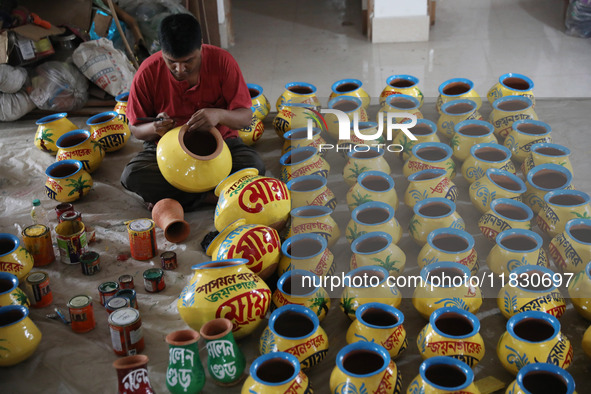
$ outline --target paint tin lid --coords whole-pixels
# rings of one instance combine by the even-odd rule
[[[43,235],[49,231],[48,227],[42,224],[35,224],[25,228],[23,231],[23,234],[28,237],[38,237]]]
[[[82,308],[88,306],[91,302],[92,301],[91,297],[90,297],[86,295],[79,295],[72,297],[68,303],[68,307],[71,308]]]
[[[129,301],[127,298],[120,296],[115,296],[110,299],[107,303],[107,307],[108,309],[117,310],[125,307],[129,307]]]
[[[100,256],[99,253],[98,253],[94,251],[87,251],[89,252],[83,253],[80,257],[80,261],[83,263],[92,263],[99,259]]]
[[[134,323],[140,319],[139,311],[133,308],[128,307],[126,308],[122,308],[115,311],[109,316],[108,321],[110,325],[121,326],[126,326]]]
[[[103,283],[99,285],[98,290],[99,288],[99,292],[103,292],[108,293],[115,291],[119,289],[119,284],[116,282],[110,281],[108,282],[103,282]]]
[[[38,271],[29,274],[26,279],[26,283],[27,282],[31,284],[36,284],[40,283],[44,281],[48,278],[48,274],[44,272],[40,271]]]
[[[141,232],[150,230],[154,225],[153,221],[149,219],[138,219],[129,223],[128,228],[129,226],[129,230],[134,231]]]
[[[150,268],[152,269],[145,270],[143,274],[144,279],[153,280],[154,280],[158,279],[162,277],[164,273],[162,269],[158,268]]]
[[[125,275],[121,275],[118,279],[119,283],[123,284],[124,283],[132,283],[133,281],[133,276],[129,274],[123,274]]]
[[[81,215],[80,212],[74,211],[66,211],[60,215],[59,220],[60,222],[65,221],[72,221],[79,220],[81,219]]]

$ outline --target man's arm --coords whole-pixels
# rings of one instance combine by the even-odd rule
[[[176,123],[174,119],[170,118],[166,113],[161,113],[156,117],[164,119],[163,120],[151,122],[143,123],[139,123],[135,125],[130,125],[130,130],[136,139],[146,141],[155,141],[159,139],[167,132],[171,129],[175,127]]]
[[[187,123],[189,130],[208,130],[220,124],[227,126],[232,129],[238,130],[249,126],[252,118],[252,110],[249,108],[238,108],[231,110],[215,108],[203,108],[194,113],[193,115]]]

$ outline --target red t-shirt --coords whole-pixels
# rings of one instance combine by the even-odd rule
[[[219,108],[231,110],[238,108],[251,108],[251,100],[249,92],[237,62],[227,51],[211,45],[203,44],[201,48],[202,61],[200,71],[200,81],[197,85],[190,87],[187,81],[176,81],[164,62],[160,51],[143,61],[139,69],[134,77],[128,100],[126,114],[131,124],[136,124],[138,117],[153,117],[164,111],[180,125],[185,124],[196,111],[202,108]],[[224,139],[238,136],[237,131],[231,129],[224,125],[217,126]]]

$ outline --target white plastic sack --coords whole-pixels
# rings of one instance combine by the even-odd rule
[[[74,63],[85,76],[99,87],[111,95],[116,96],[124,92],[129,91],[135,71],[133,67],[128,60],[124,53],[114,48],[112,42],[104,37],[100,39],[86,42],[81,44],[74,52],[72,58]]]
[[[13,121],[18,119],[25,115],[34,109],[35,105],[30,98],[26,91],[22,90],[14,94],[6,93],[0,93],[0,121]]]
[[[27,78],[27,73],[25,69],[21,67],[14,67],[10,65],[6,64],[0,64],[0,92],[7,93],[15,93],[19,91],[23,86]]]
[[[88,97],[88,83],[85,77],[79,72],[77,68],[68,63],[55,61],[48,61],[38,66],[35,70],[37,74],[32,80],[33,89],[30,94],[30,98],[39,109],[63,112],[79,109],[84,106]]]

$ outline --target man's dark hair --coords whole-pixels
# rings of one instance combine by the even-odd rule
[[[174,58],[180,58],[188,55],[195,50],[201,48],[202,40],[202,35],[200,25],[196,18],[190,14],[182,13],[167,16],[162,20],[159,28],[158,35],[162,51]]]

